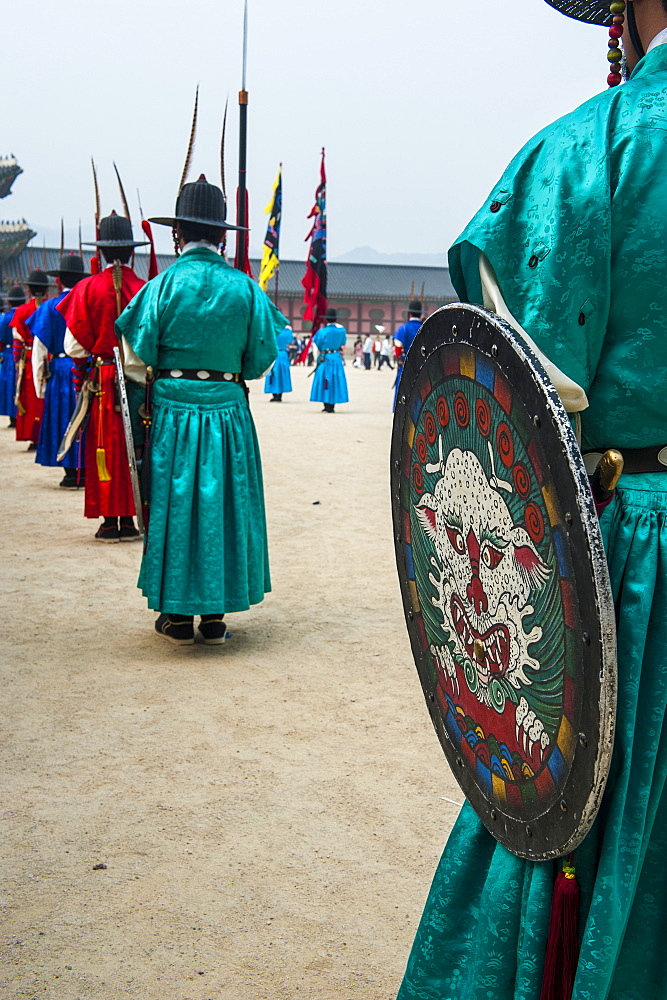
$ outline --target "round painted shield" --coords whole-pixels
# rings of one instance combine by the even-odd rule
[[[440,309],[426,321],[408,353],[400,384],[392,440],[392,505],[397,563],[410,641],[431,717],[456,779],[489,831],[514,854],[537,860],[565,855],[579,845],[595,818],[605,784],[612,750],[616,684],[614,611],[597,515],[579,449],[559,397],[536,356],[505,322],[482,309],[457,303]]]

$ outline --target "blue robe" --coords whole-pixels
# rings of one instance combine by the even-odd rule
[[[10,324],[16,309],[13,308],[0,316],[0,343],[2,347],[2,362],[0,366],[0,415],[5,415],[11,418],[16,418],[16,407],[14,403],[16,373],[13,352],[13,334]]]
[[[292,386],[289,356],[287,348],[294,340],[292,329],[288,327],[276,337],[278,356],[272,368],[265,378],[264,393],[279,394],[292,391]]]
[[[315,335],[313,340],[320,353],[318,359],[311,392],[310,400],[333,405],[348,402],[348,391],[344,364],[340,351],[346,344],[346,329],[340,325],[333,323],[321,328]]]
[[[421,319],[409,319],[397,329],[394,335],[394,340],[400,342],[403,348],[403,353],[399,361],[394,386],[395,391],[392,410],[395,410],[402,373],[402,371],[406,356],[422,324]]]
[[[64,354],[65,320],[56,307],[69,293],[64,291],[59,296],[44,301],[26,321],[33,335],[44,345],[51,356],[49,364],[49,376],[46,385],[40,435],[37,446],[35,460],[38,464],[49,467],[60,466],[68,468],[79,468],[83,463],[83,450],[77,441],[61,461],[57,461],[56,454],[76,404],[76,395],[72,383],[73,360]]]

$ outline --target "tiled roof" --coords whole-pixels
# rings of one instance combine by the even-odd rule
[[[342,263],[329,262],[328,267],[328,294],[333,299],[356,298],[384,300],[394,298],[402,302],[410,297],[412,288],[416,297],[423,295],[426,300],[444,301],[457,298],[447,268],[399,265]],[[7,285],[25,279],[31,267],[42,267],[46,270],[55,269],[59,266],[60,253],[58,249],[34,247],[26,249],[3,267],[3,277]],[[303,296],[301,282],[306,269],[304,261],[281,261],[279,273],[279,291],[283,294]],[[135,258],[135,270],[140,277],[146,278],[148,270],[148,254],[138,252]],[[164,270],[174,262],[174,256],[167,254],[158,254],[159,270]],[[92,255],[90,249],[84,249],[83,254],[87,267]],[[254,275],[259,274],[259,260],[252,260]],[[269,294],[274,292],[274,278],[268,288]]]

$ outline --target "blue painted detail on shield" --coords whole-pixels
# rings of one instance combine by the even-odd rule
[[[484,795],[485,795],[490,799],[492,795],[492,783],[491,772],[487,766],[478,758],[477,758],[475,771],[477,780]]]
[[[486,387],[492,394],[494,390],[495,374],[495,368],[490,359],[488,359],[482,356],[478,356],[476,362],[476,375],[477,381]]]
[[[407,575],[409,579],[414,581],[415,577],[415,572],[413,554],[411,545],[405,545],[404,548],[406,563]]]
[[[570,569],[570,565],[564,539],[561,529],[556,527],[552,529],[552,533],[558,562],[559,572],[561,577],[569,577],[571,574]]]
[[[422,400],[417,394],[414,399],[412,404],[411,417],[416,429],[418,423],[419,417],[422,407]]]
[[[562,787],[568,774],[568,766],[559,749],[556,745],[551,752],[547,766],[556,784]]]

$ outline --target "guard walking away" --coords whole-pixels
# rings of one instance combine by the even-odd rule
[[[11,324],[16,308],[25,303],[25,293],[21,286],[15,285],[10,288],[7,297],[9,309],[0,316],[0,342],[2,349],[2,360],[0,364],[0,415],[9,416],[9,427],[14,427],[16,422],[15,384],[16,376],[16,370],[14,358],[14,339]]]
[[[75,442],[62,460],[58,461],[57,453],[76,404],[76,394],[73,381],[74,363],[64,350],[66,328],[65,319],[57,308],[78,282],[90,275],[85,270],[81,256],[71,253],[62,255],[59,268],[46,273],[56,278],[61,294],[43,302],[26,322],[33,336],[33,348],[32,369],[35,392],[44,402],[40,435],[35,459],[38,464],[49,467],[63,466],[64,476],[59,485],[66,489],[76,489],[84,486],[83,457],[80,441]]]
[[[544,963],[558,863],[527,861],[513,855],[493,838],[469,805],[464,806],[450,836],[427,901],[399,994],[400,1000],[570,1000],[663,1000],[667,986],[667,950],[663,942],[667,915],[667,722],[667,409],[665,401],[667,370],[667,6],[664,0],[548,0],[553,7],[581,21],[609,28],[609,56],[601,43],[600,62],[610,88],[529,140],[449,253],[450,273],[461,300],[488,307],[533,340],[569,412],[580,415],[584,457],[594,464],[605,449],[620,449],[626,469],[600,520],[617,617],[618,693],[615,741],[608,781],[597,818],[564,874],[566,884],[575,869],[581,892],[579,937],[562,961]],[[630,77],[621,84],[621,35]],[[455,523],[447,524],[451,545],[460,544]],[[585,747],[590,734],[573,732],[577,744]],[[522,489],[521,477],[509,488]]]
[[[189,645],[194,642],[194,615],[200,615],[199,633],[206,644],[222,644],[226,635],[225,613],[245,611],[271,590],[260,453],[244,382],[264,375],[277,356],[276,337],[287,324],[268,297],[248,276],[228,265],[218,250],[231,226],[226,220],[226,205],[222,190],[201,176],[197,182],[184,184],[178,196],[174,215],[150,220],[174,228],[180,255],[175,264],[143,288],[115,324],[123,340],[127,379],[145,381],[147,367],[154,373],[149,457],[143,456],[148,483],[150,522],[138,583],[151,608],[159,612],[154,629],[173,644]]]
[[[341,351],[346,345],[347,336],[345,328],[337,322],[337,311],[332,308],[327,310],[325,317],[325,325],[313,336],[313,341],[319,352],[311,391],[310,400],[323,403],[323,412],[334,413],[335,404],[349,402],[346,374]]]
[[[416,298],[409,302],[407,320],[396,331],[393,337],[396,352],[397,372],[394,384],[394,396],[392,409],[395,411],[403,367],[408,352],[422,324],[422,302]]]
[[[86,435],[85,462],[86,470],[84,516],[93,519],[104,518],[94,537],[97,541],[110,543],[140,540],[141,535],[134,523],[135,509],[121,414],[116,406],[115,371],[113,348],[118,344],[113,324],[123,309],[144,284],[129,265],[135,248],[146,243],[134,241],[130,220],[113,213],[100,221],[99,237],[94,244],[102,253],[107,263],[106,269],[79,282],[57,307],[68,325],[63,349],[76,362],[75,385],[79,390],[86,379],[92,386],[93,392]]]
[[[280,402],[284,393],[292,392],[292,386],[290,366],[289,347],[293,343],[294,337],[291,326],[287,326],[277,337],[278,357],[265,379],[264,394],[272,394],[271,402]]]
[[[40,435],[43,401],[35,393],[32,369],[33,336],[27,324],[28,319],[47,297],[49,280],[45,272],[39,268],[34,268],[28,275],[27,284],[30,295],[29,300],[16,308],[10,324],[13,330],[14,344],[14,357],[16,368],[15,401],[17,408],[16,431],[16,441],[30,441],[28,450],[34,450]]]

